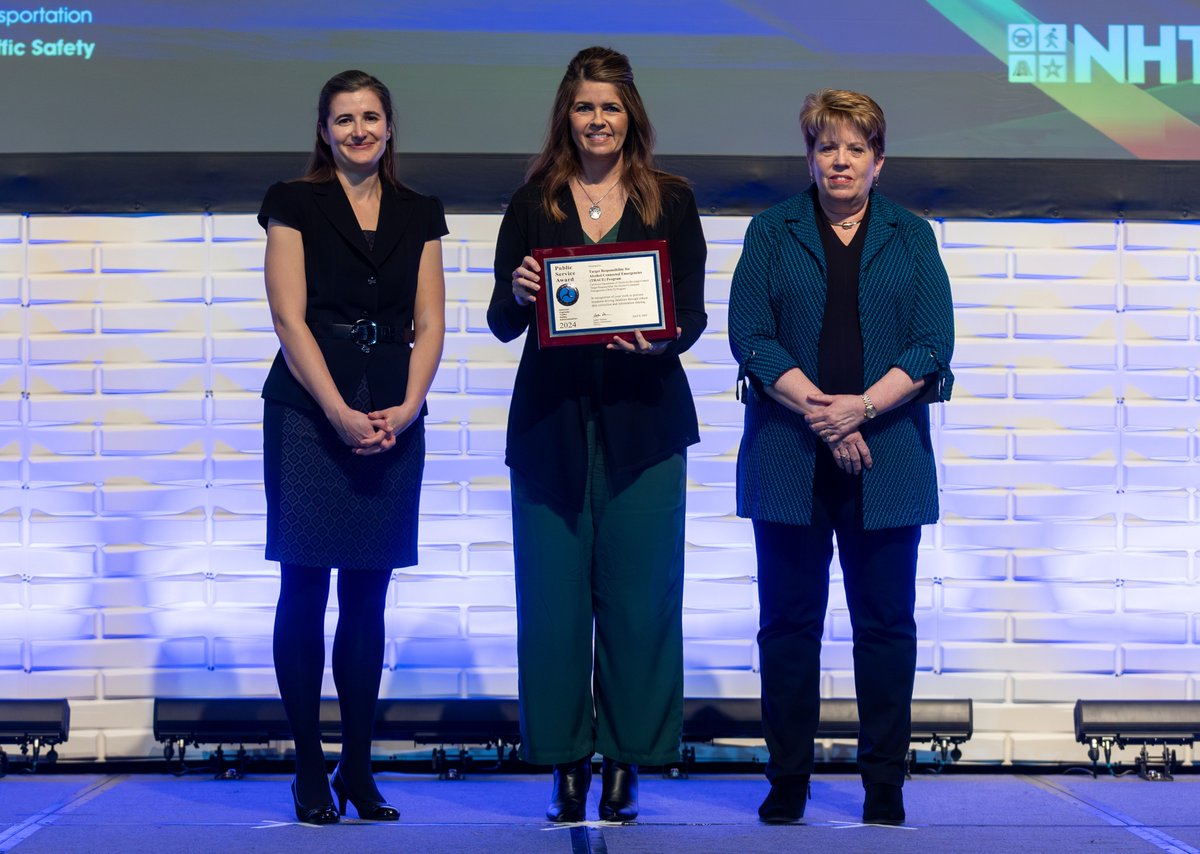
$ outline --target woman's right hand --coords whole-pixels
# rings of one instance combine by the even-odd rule
[[[342,407],[329,417],[329,421],[341,440],[356,453],[372,453],[386,450],[390,445],[383,447],[390,434],[378,429],[366,414],[348,407]]]
[[[512,286],[514,297],[519,305],[528,305],[536,302],[536,295],[541,290],[540,279],[541,266],[530,256],[525,256],[520,266],[513,271],[512,280]]]

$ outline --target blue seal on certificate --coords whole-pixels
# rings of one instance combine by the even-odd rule
[[[574,285],[564,284],[557,289],[555,293],[556,298],[559,303],[568,307],[573,305],[579,300],[579,291]]]

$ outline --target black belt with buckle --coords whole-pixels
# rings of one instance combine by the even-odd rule
[[[345,324],[314,321],[307,324],[315,337],[344,340],[348,340],[367,347],[379,343],[395,343],[397,339],[396,330],[391,326],[378,324],[373,320],[361,319],[353,324]]]

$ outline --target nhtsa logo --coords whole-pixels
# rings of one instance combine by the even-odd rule
[[[1147,44],[1146,27],[1139,25],[1108,25],[1104,38],[1099,38],[1081,25],[1072,25],[1068,40],[1068,24],[1009,24],[1008,29],[1008,78],[1010,83],[1091,83],[1097,67],[1117,83],[1142,84],[1146,82],[1146,69],[1149,64],[1157,65],[1159,84],[1177,84],[1180,56],[1189,57],[1194,83],[1200,83],[1200,26],[1158,26],[1157,42]]]

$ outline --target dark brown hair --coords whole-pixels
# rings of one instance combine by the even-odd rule
[[[832,124],[844,123],[858,130],[871,149],[876,159],[884,157],[885,145],[886,123],[883,112],[879,105],[867,95],[849,90],[823,89],[807,96],[800,112],[799,121],[805,140],[807,154],[811,155],[818,135]]]
[[[396,176],[394,143],[395,133],[392,99],[388,88],[374,76],[358,70],[347,70],[334,76],[323,85],[318,101],[316,138],[304,175],[300,180],[317,183],[333,180],[336,176],[336,167],[330,146],[322,136],[322,130],[327,124],[332,99],[340,94],[369,90],[376,94],[382,105],[389,135],[378,167],[381,180],[398,189],[401,185]]]
[[[560,84],[552,107],[544,145],[528,170],[526,181],[540,181],[542,208],[557,223],[567,219],[556,198],[570,180],[582,172],[578,150],[572,137],[569,116],[581,85],[587,81],[614,85],[627,114],[629,125],[622,151],[624,173],[621,180],[630,200],[646,225],[653,226],[662,216],[662,192],[668,186],[686,186],[686,180],[656,169],[653,154],[655,133],[635,84],[631,65],[627,56],[610,48],[592,47],[580,51],[570,62]]]

